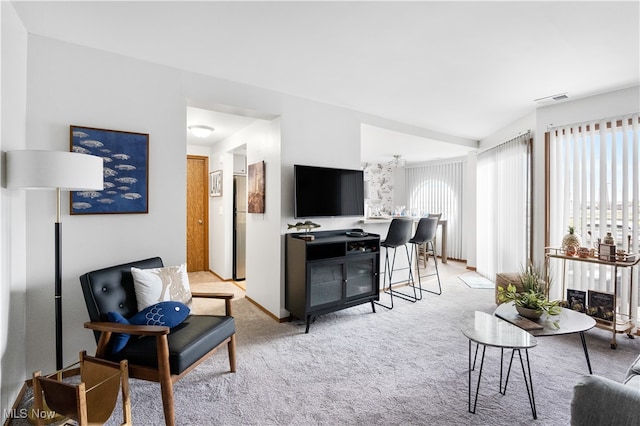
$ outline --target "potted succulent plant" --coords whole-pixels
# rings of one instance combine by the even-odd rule
[[[558,315],[561,311],[559,300],[550,301],[546,296],[546,281],[539,267],[530,263],[523,270],[520,275],[523,291],[518,293],[515,285],[509,284],[506,289],[502,286],[498,286],[498,300],[501,302],[514,302],[516,309],[521,316],[531,319],[538,319],[544,312],[551,316]]]

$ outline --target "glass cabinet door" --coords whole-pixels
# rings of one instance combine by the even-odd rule
[[[309,273],[308,281],[309,285],[309,306],[313,307],[342,300],[343,272],[343,262],[318,262],[309,265],[308,273]]]
[[[375,288],[375,256],[360,257],[356,259],[352,258],[348,260],[346,270],[346,298],[348,298],[371,295]]]

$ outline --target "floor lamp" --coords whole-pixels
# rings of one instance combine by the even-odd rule
[[[56,370],[63,368],[62,342],[62,230],[60,200],[60,194],[62,190],[74,191],[79,190],[103,190],[103,158],[79,153],[70,152],[33,150],[7,151],[6,158],[7,188],[36,189],[56,189],[57,209],[55,227],[55,283],[54,292],[55,314],[56,358]]]

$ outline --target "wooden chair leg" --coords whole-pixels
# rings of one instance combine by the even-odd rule
[[[174,409],[173,386],[170,373],[169,358],[168,341],[166,335],[157,336],[157,347],[158,365],[162,397],[165,422],[166,426],[175,426]]]
[[[132,426],[131,408],[130,395],[129,387],[128,364],[127,360],[120,361],[121,377],[122,396],[123,414],[123,426]]]
[[[235,333],[230,337],[230,341],[228,343],[228,350],[230,366],[230,371],[236,373],[236,350],[235,337]],[[225,312],[227,316],[232,316],[232,308],[231,299],[225,299]]]
[[[235,332],[230,338],[230,340],[228,344],[228,352],[229,356],[230,368],[231,372],[236,372],[236,353]]]

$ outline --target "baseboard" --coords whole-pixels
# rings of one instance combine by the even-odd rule
[[[472,266],[466,266],[466,269],[472,271],[477,271],[477,268]]]
[[[218,274],[212,270],[209,269],[208,271],[219,279],[220,281],[225,282],[229,282],[236,285],[237,286],[243,290],[244,290],[243,288],[239,286],[235,280],[233,280],[233,278],[226,279],[222,277]]]
[[[225,279],[215,272],[213,270],[209,269],[209,272],[216,276],[216,277],[222,281],[233,281],[229,279]]]
[[[283,319],[279,318],[273,314],[261,305],[249,297],[245,295],[245,299],[246,299],[251,303],[253,304],[259,309],[276,321],[281,322],[285,322],[287,318]]]

